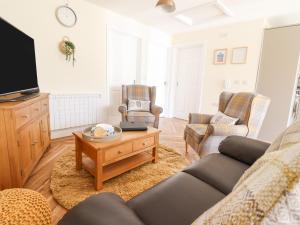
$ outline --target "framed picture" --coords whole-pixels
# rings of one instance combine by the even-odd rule
[[[215,65],[219,65],[226,64],[227,53],[227,49],[216,49],[214,52],[214,63]]]
[[[247,55],[248,47],[239,47],[237,48],[233,48],[232,51],[231,63],[234,64],[245,64],[247,60]]]

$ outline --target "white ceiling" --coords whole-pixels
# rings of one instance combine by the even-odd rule
[[[270,19],[274,17],[277,18],[277,21],[282,19],[286,21],[289,15],[293,15],[294,20],[290,21],[291,24],[296,19],[295,15],[300,15],[300,0],[175,0],[177,10],[173,13],[166,13],[154,7],[156,6],[157,0],[88,0],[122,15],[125,15],[145,24],[155,27],[167,33],[176,33],[190,31],[213,26],[261,18]],[[300,16],[298,16],[295,22],[300,22]]]

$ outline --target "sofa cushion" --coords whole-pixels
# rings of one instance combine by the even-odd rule
[[[68,212],[58,224],[59,225],[121,225],[144,225],[144,224],[129,207],[127,207],[123,199],[116,195],[112,193],[103,193],[101,194],[95,195],[88,198],[77,205]]]
[[[129,122],[138,122],[153,123],[155,119],[155,117],[152,113],[148,112],[142,112],[134,111],[130,111],[129,113],[128,111],[128,115],[127,118]]]
[[[181,172],[162,182],[150,189],[134,198],[127,203],[129,207],[131,207],[143,222],[148,225],[189,225],[202,213],[211,207],[226,196],[216,189],[196,178],[186,173]]]
[[[255,162],[249,169],[255,171],[248,176],[243,176],[234,189],[229,195],[201,216],[192,224],[197,225],[204,225],[212,224],[217,225],[230,224],[234,225],[247,224],[267,225],[274,224],[300,224],[300,216],[299,204],[297,201],[300,197],[300,143],[277,150],[279,151],[268,152]]]
[[[204,157],[183,171],[195,177],[212,186],[220,191],[225,194],[230,193],[237,182],[243,174],[249,167],[248,165],[226,156],[218,153],[213,153],[215,154],[210,154]]]
[[[248,138],[239,136],[230,136],[228,137],[222,141],[218,148],[221,153],[237,160],[245,163],[249,165],[252,165],[258,158],[262,156],[270,145],[269,143],[263,142],[261,141]]]

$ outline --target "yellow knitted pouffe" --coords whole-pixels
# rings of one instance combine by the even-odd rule
[[[34,191],[26,189],[8,189],[0,192],[0,224],[3,225],[51,225],[51,210],[48,204],[46,199],[40,194]]]

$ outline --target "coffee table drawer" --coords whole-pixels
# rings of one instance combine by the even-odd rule
[[[142,139],[135,141],[134,140],[133,146],[133,150],[135,151],[143,149],[148,147],[154,145],[155,142],[154,137],[150,137],[148,138]]]
[[[112,148],[106,150],[105,152],[104,161],[107,162],[117,158],[123,156],[132,152],[132,143],[128,143],[126,144]]]

